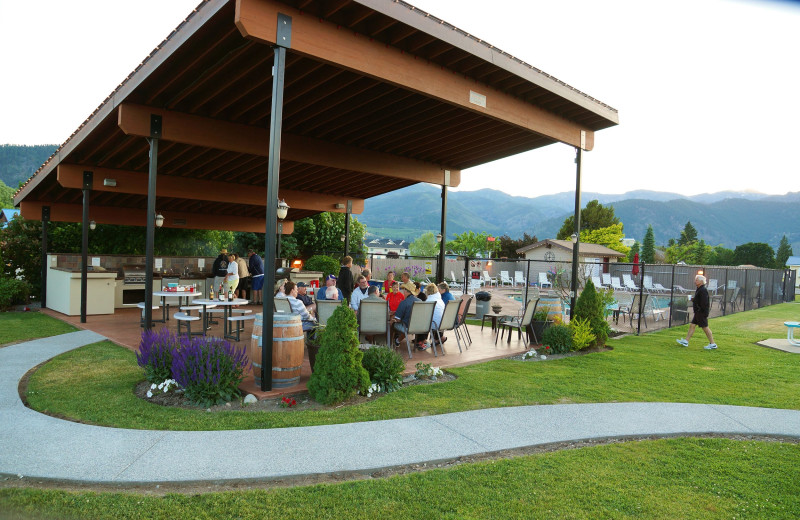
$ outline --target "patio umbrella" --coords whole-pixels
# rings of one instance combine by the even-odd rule
[[[632,268],[632,274],[635,276],[639,274],[639,257],[638,253],[635,253],[633,261],[634,262]]]

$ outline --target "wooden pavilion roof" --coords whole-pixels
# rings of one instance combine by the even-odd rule
[[[459,185],[461,170],[557,142],[592,149],[594,132],[618,124],[617,111],[473,36],[400,0],[206,0],[109,96],[15,195],[25,218],[39,218],[41,205],[50,205],[52,220],[81,221],[82,171],[95,172],[91,198],[92,218],[100,223],[143,224],[146,205],[150,114],[162,115],[163,131],[158,156],[157,209],[166,216],[165,226],[256,231],[264,229],[273,54],[278,12],[292,17],[292,40],[287,59],[279,194],[290,205],[289,222],[324,211],[341,211],[346,200],[353,200],[353,213],[361,213],[364,199],[421,182],[440,184]],[[104,179],[114,178],[117,186],[104,186]]]

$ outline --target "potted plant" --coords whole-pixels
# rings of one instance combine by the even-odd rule
[[[537,309],[533,316],[531,325],[536,338],[541,342],[545,329],[553,322],[548,319],[549,308],[545,306]]]

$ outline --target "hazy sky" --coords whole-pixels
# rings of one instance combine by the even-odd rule
[[[800,190],[800,167],[795,159],[800,133],[800,2],[721,0],[651,2],[628,0],[410,0],[414,4],[619,110],[620,126],[596,133],[594,151],[584,154],[582,190],[612,193],[643,189],[693,194],[725,190],[750,190],[776,194]],[[0,0],[0,39],[3,79],[0,83],[0,143],[27,144],[62,143],[106,97],[197,4],[199,0]],[[495,188],[515,195],[532,196],[574,190],[574,149],[559,144],[464,171],[461,189]]]

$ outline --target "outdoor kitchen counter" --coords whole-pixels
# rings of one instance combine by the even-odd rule
[[[80,315],[81,269],[68,269],[49,266],[47,280],[47,307],[58,312],[71,316]],[[87,269],[87,315],[114,314],[114,304],[117,271],[93,270]]]

